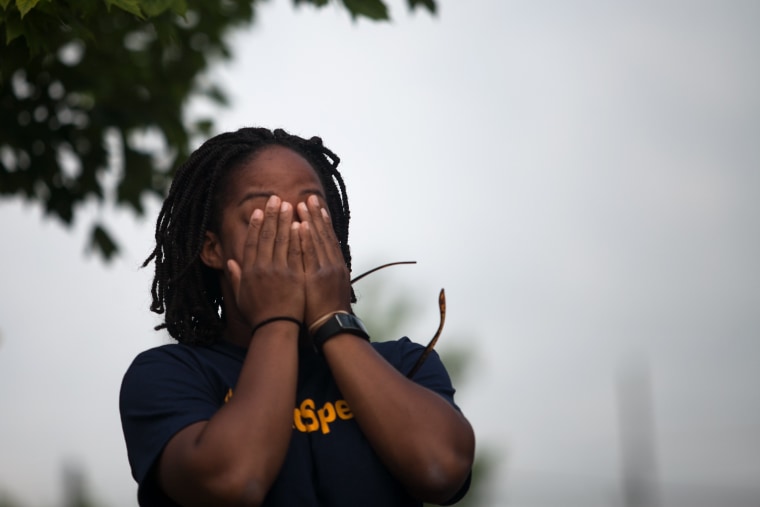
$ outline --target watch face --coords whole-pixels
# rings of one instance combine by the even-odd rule
[[[342,328],[354,329],[358,329],[368,334],[366,329],[361,320],[353,315],[349,314],[336,314],[335,317],[339,323]]]

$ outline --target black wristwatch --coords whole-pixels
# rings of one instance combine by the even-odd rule
[[[313,333],[312,341],[316,349],[321,352],[323,346],[325,342],[336,335],[345,333],[354,335],[365,339],[369,342],[369,335],[366,328],[361,320],[353,314],[341,313],[337,313],[332,316]]]

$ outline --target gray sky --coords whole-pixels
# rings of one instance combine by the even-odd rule
[[[358,314],[379,314],[398,298],[409,298],[417,312],[403,332],[419,343],[427,340],[437,325],[436,296],[446,287],[449,311],[440,350],[472,349],[472,358],[457,399],[476,429],[480,448],[499,456],[492,505],[601,507],[620,504],[620,439],[617,379],[631,365],[649,373],[653,393],[654,441],[663,505],[756,505],[760,492],[760,100],[760,3],[749,1],[573,2],[440,1],[440,16],[408,15],[401,1],[393,1],[393,24],[352,23],[341,9],[295,9],[282,0],[261,7],[257,26],[234,37],[235,62],[214,70],[233,98],[233,108],[213,112],[221,131],[251,125],[282,127],[304,136],[319,135],[340,155],[352,205],[352,246],[356,273],[386,261],[414,259],[419,264],[374,274],[386,292],[376,299],[368,280]],[[5,238],[0,254],[0,488],[33,505],[52,504],[61,493],[61,465],[69,461],[83,465],[94,497],[113,507],[136,505],[118,418],[117,397],[122,374],[137,352],[169,340],[151,329],[158,321],[148,310],[151,270],[136,269],[150,249],[157,202],[145,220],[89,206],[87,217],[105,216],[116,229],[125,254],[109,268],[82,253],[88,220],[68,231],[42,219],[37,207],[4,200],[0,212]],[[209,109],[199,102],[193,114]]]

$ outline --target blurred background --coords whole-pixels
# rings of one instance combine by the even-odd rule
[[[479,472],[470,505],[524,507],[760,507],[760,2],[663,0],[659,2],[438,0],[436,15],[389,0],[391,23],[354,20],[334,3],[322,9],[273,0],[258,5],[255,22],[232,33],[232,59],[212,66],[206,77],[222,84],[231,102],[227,109],[198,98],[186,111],[188,120],[213,115],[215,133],[245,126],[281,127],[303,136],[319,135],[341,158],[352,209],[351,241],[355,274],[392,260],[417,260],[417,265],[388,268],[357,284],[359,314],[381,340],[403,335],[424,344],[438,326],[437,291],[445,286],[449,316],[438,349],[455,373],[458,403],[477,431]],[[138,352],[170,341],[167,335],[153,330],[159,319],[148,311],[152,268],[138,269],[150,251],[159,198],[144,198],[144,216],[87,200],[69,229],[46,217],[39,205],[11,196],[0,204],[0,505],[49,506],[82,503],[114,507],[136,506],[136,487],[130,475],[118,414],[118,392],[123,373]],[[118,257],[107,263],[86,248],[92,221],[105,222],[121,248]]]

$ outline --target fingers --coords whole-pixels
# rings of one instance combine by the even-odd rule
[[[350,276],[328,213],[321,205],[317,196],[310,196],[305,203],[299,203],[297,209],[300,220],[300,235],[305,277],[306,298],[305,317],[307,322],[312,322],[319,317],[331,311],[341,310],[346,311],[350,310]]]
[[[291,236],[291,225],[293,222],[293,208],[291,204],[287,202],[282,202],[279,209],[277,224],[276,234],[274,242],[273,257],[273,262],[283,267],[289,265],[289,248]]]
[[[237,295],[238,294],[242,277],[242,272],[240,267],[236,261],[230,258],[226,263],[227,273],[233,289],[233,293]]]
[[[307,257],[318,266],[322,266],[336,262],[344,263],[341,250],[328,213],[321,205],[317,196],[313,195],[304,203],[299,203],[297,211],[302,223],[306,225],[304,234],[310,240],[310,244],[304,243],[304,236],[301,237],[304,254],[305,268],[306,266]]]
[[[282,266],[288,265],[289,249],[294,212],[292,205],[273,195],[268,200],[263,211],[259,209],[254,210],[250,218],[243,259],[244,265],[251,265],[255,262],[262,264],[276,263]]]
[[[266,318],[275,315],[289,315],[302,320],[305,307],[305,283],[299,229],[301,224],[293,221],[294,207],[277,196],[270,196],[262,209],[257,209],[252,212],[245,238],[244,249],[226,263],[226,272],[235,295],[235,301],[241,313],[248,323],[252,326]]]
[[[255,209],[252,214],[249,220],[242,258],[241,261],[243,266],[249,266],[256,261],[259,242],[260,231],[261,231],[263,225],[264,215],[263,211],[259,209]],[[237,268],[242,268],[239,264]]]
[[[308,221],[301,221],[299,228],[299,235],[302,253],[302,259],[304,270],[306,273],[317,271],[320,265],[310,225]]]
[[[300,224],[297,222],[292,222],[289,231],[290,236],[288,248],[288,255],[287,262],[289,267],[294,270],[303,271],[304,267],[300,235]]]
[[[267,200],[264,210],[258,209],[254,210],[251,216],[242,261],[242,268],[256,264],[260,266],[273,264],[283,267],[297,266],[303,269],[318,269],[325,266],[344,263],[343,256],[328,213],[316,195],[312,195],[304,202],[299,203],[295,209],[291,204],[274,195]],[[293,221],[296,213],[301,220],[300,224]],[[300,262],[295,260],[301,256]]]
[[[254,247],[257,262],[265,264],[270,264],[274,257],[274,248],[278,235],[278,228],[281,208],[283,203],[279,197],[272,195],[268,200],[265,206],[262,222],[257,236],[258,240],[251,242],[250,246]],[[251,234],[256,235],[253,227],[254,223],[253,218],[256,214],[256,209],[252,215],[251,226],[249,229],[249,242]],[[288,222],[286,229],[288,231],[290,225]],[[245,244],[248,248],[249,243]]]

